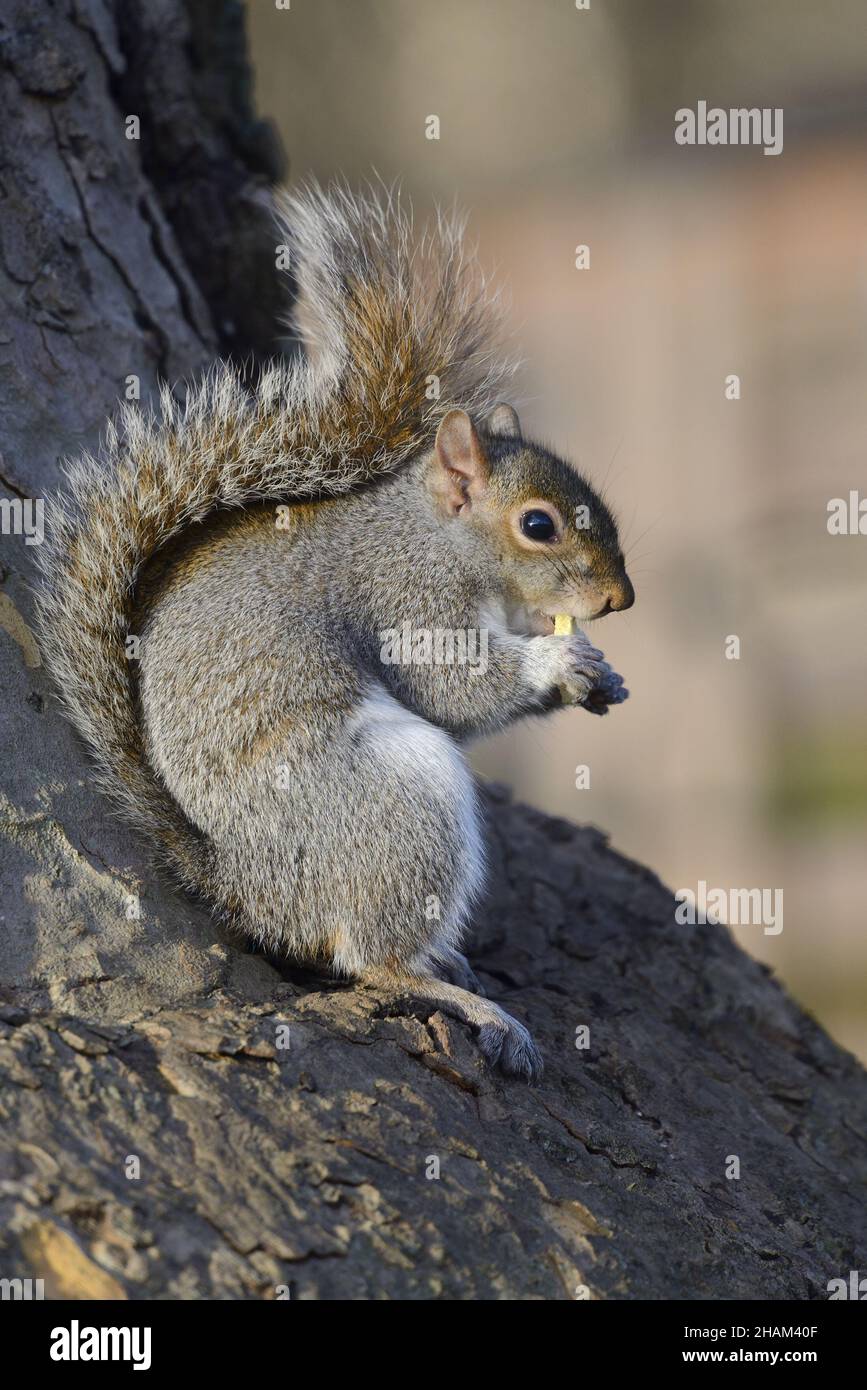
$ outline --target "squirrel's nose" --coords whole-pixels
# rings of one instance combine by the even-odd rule
[[[621,611],[629,608],[634,604],[635,595],[633,586],[627,575],[624,574],[622,580],[608,593],[606,611]]]

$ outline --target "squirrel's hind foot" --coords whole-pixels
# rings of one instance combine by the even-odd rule
[[[524,1079],[530,1084],[538,1082],[543,1074],[543,1061],[538,1048],[527,1028],[503,1010],[500,1019],[483,1024],[479,1030],[478,1039],[480,1048],[489,1063],[497,1066],[506,1074]]]
[[[433,970],[444,982],[452,984],[484,998],[486,992],[465,955],[452,948],[447,948],[448,954],[444,954],[433,963]]]
[[[410,971],[367,968],[360,973],[365,982],[376,987],[437,1004],[447,1013],[476,1029],[480,1049],[487,1062],[508,1075],[518,1077],[530,1083],[536,1082],[541,1078],[543,1067],[541,1055],[527,1028],[498,1005],[463,988],[430,975]]]

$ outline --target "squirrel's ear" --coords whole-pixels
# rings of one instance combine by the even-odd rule
[[[483,493],[490,474],[490,466],[477,433],[467,412],[460,409],[453,409],[446,414],[438,428],[435,444],[435,455],[439,466],[435,471],[435,490],[452,513],[457,513],[467,508]]]
[[[484,423],[486,432],[492,436],[509,437],[520,437],[521,433],[520,421],[516,411],[512,406],[504,402],[500,402],[491,410]]]

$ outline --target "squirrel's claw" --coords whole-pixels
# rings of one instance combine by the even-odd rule
[[[455,985],[481,997],[485,997],[485,991],[466,957],[459,951],[450,948],[448,957],[437,962],[434,967],[435,973],[444,981]]]

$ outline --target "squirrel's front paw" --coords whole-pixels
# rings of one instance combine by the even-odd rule
[[[628,698],[629,692],[625,687],[621,676],[605,663],[606,669],[598,683],[592,688],[586,698],[578,702],[586,709],[593,714],[603,715],[607,713],[610,706],[621,703]]]
[[[543,694],[558,688],[565,703],[579,703],[586,698],[607,667],[602,653],[588,642],[584,634],[579,632],[569,636],[551,635],[533,637],[528,644],[525,662],[525,673],[532,687]]]
[[[629,696],[622,679],[610,666],[600,650],[591,645],[584,633],[578,632],[568,636],[542,636],[531,639],[528,673],[537,689],[547,691],[558,690],[563,705],[579,705],[596,714],[604,714],[611,705],[620,703]]]
[[[553,640],[562,641],[560,670],[556,683],[564,704],[590,707],[587,702],[599,691],[606,691],[608,681],[614,674],[600,650],[591,645],[583,633],[578,632],[568,637]]]

